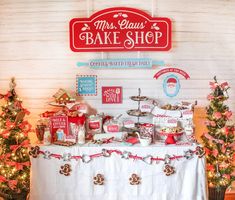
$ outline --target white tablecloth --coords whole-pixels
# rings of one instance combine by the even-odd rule
[[[171,161],[171,165],[175,167],[175,174],[167,177],[163,171],[164,163],[163,161],[157,164],[154,162],[150,165],[140,160],[126,159],[117,154],[113,153],[110,157],[102,157],[94,158],[91,162],[87,163],[82,162],[81,159],[77,160],[65,161],[53,158],[49,159],[45,159],[42,154],[35,158],[31,158],[31,178],[30,199],[33,200],[207,200],[205,172],[205,159],[195,155],[191,160],[183,159]],[[152,145],[147,147],[133,146],[118,146],[113,144],[98,146],[81,146],[65,147],[52,145],[50,146],[40,146],[41,151],[50,151],[50,153],[60,154],[69,153],[73,155],[93,154],[100,153],[103,148],[108,149],[114,149],[131,152],[133,155],[144,156],[151,155],[155,157],[160,157],[164,158],[166,154],[172,155],[183,155],[188,149],[195,150],[195,146],[174,146]],[[72,168],[71,176],[65,176],[59,173],[60,167],[68,162]],[[103,174],[105,179],[104,185],[93,185],[93,177],[98,173]],[[134,173],[141,177],[141,184],[137,185],[130,185],[129,177]]]

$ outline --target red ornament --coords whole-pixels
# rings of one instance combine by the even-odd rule
[[[229,127],[225,126],[222,130],[224,131],[225,135],[228,135],[230,130]]]
[[[207,170],[213,172],[215,171],[215,167],[213,165],[207,164]]]
[[[213,121],[211,121],[210,123],[210,127],[211,126],[215,127],[216,125],[217,124]]]
[[[213,115],[215,119],[220,119],[222,116],[223,115],[219,112],[215,112]]]

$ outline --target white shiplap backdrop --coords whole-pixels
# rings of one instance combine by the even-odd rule
[[[76,85],[75,80],[76,74],[98,74],[98,97],[85,97],[84,101],[88,102],[92,107],[100,111],[111,114],[125,113],[126,109],[135,108],[136,104],[129,100],[129,96],[137,94],[137,87],[142,88],[142,94],[168,101],[162,91],[162,79],[154,80],[153,75],[164,67],[159,67],[149,70],[92,70],[85,68],[77,69],[76,61],[87,61],[94,58],[118,58],[137,57],[137,53],[98,53],[73,53],[69,47],[69,20],[75,17],[86,17],[99,10],[110,7],[119,6],[124,6],[138,8],[156,16],[169,17],[173,22],[173,48],[168,52],[140,52],[139,57],[147,57],[157,60],[161,60],[170,65],[176,66],[190,73],[191,79],[186,81],[181,77],[181,90],[176,99],[193,101],[198,100],[199,106],[204,106],[208,103],[206,97],[209,91],[208,83],[215,74],[220,81],[228,81],[231,87],[229,104],[232,110],[235,111],[235,82],[234,78],[235,72],[235,1],[231,0],[145,0],[61,0],[0,0],[0,92],[4,93],[8,88],[9,80],[12,76],[16,77],[18,94],[24,99],[24,104],[31,112],[30,121],[34,124],[40,113],[51,108],[47,103],[52,95],[61,87],[75,92]],[[100,87],[111,85],[123,87],[123,104],[117,105],[102,105]]]

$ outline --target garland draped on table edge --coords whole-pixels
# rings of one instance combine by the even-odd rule
[[[159,157],[155,157],[151,155],[148,155],[144,157],[132,154],[131,152],[125,151],[116,150],[104,149],[99,153],[89,155],[85,154],[81,155],[71,155],[71,153],[57,154],[52,153],[46,150],[47,151],[42,151],[39,146],[33,146],[35,147],[31,147],[29,151],[29,155],[35,158],[39,157],[40,154],[42,154],[44,159],[49,159],[53,158],[58,159],[63,159],[63,161],[80,160],[85,163],[88,163],[94,159],[100,157],[109,157],[113,154],[115,153],[121,156],[121,158],[126,159],[141,160],[150,165],[154,162],[158,163],[163,160],[164,164],[165,164],[163,172],[168,176],[174,173],[175,173],[175,171],[174,167],[170,165],[171,161],[185,158],[185,159],[189,160],[191,159],[196,155],[200,158],[202,158],[205,154],[204,150],[201,146],[197,146],[194,151],[190,149],[186,151],[184,151],[184,155],[175,155],[171,156],[167,153],[164,158]],[[66,164],[66,168],[69,167],[71,172],[71,168],[69,164]]]

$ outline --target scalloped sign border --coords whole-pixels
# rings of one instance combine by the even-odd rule
[[[75,52],[114,51],[166,51],[170,50],[172,41],[171,36],[171,21],[169,18],[161,17],[152,17],[148,14],[140,10],[132,8],[122,7],[115,7],[102,10],[95,13],[88,18],[75,18],[70,21],[70,49]]]

